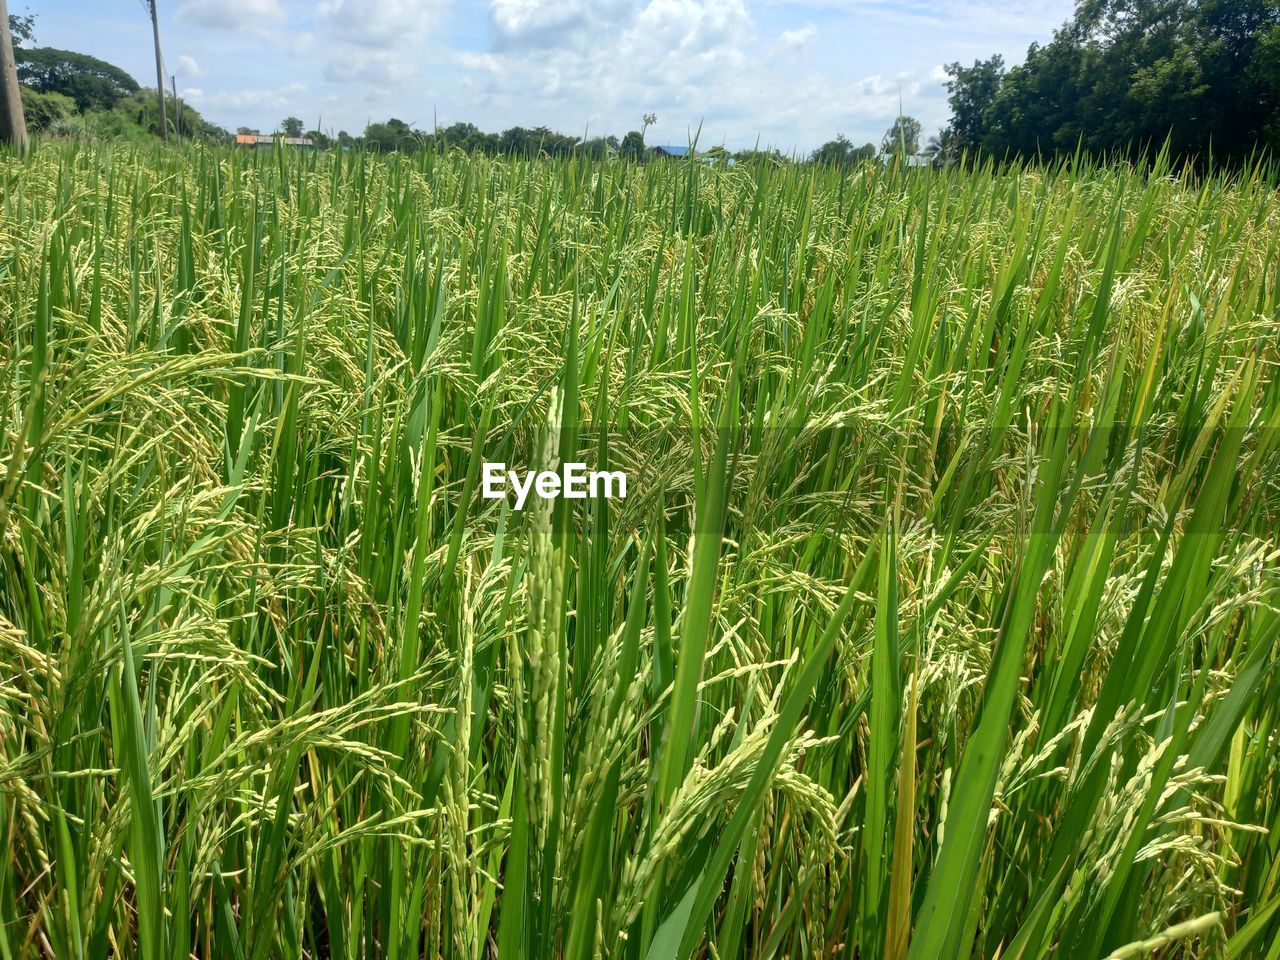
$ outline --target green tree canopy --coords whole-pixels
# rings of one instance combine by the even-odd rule
[[[544,126],[533,128],[511,127],[498,136],[497,147],[498,152],[507,155],[534,156],[545,154],[552,156],[563,156],[572,153],[577,144],[577,139],[555,132]]]
[[[1272,0],[1081,0],[1073,17],[1044,45],[1031,45],[1024,63],[1006,70],[999,56],[964,67],[955,62],[947,67],[952,130],[963,148],[1003,157],[1062,154],[1081,148],[1097,154],[1157,149],[1167,140],[1174,155],[1243,159],[1261,148],[1280,148],[1280,5]]]
[[[619,150],[620,154],[627,159],[638,160],[644,159],[645,149],[643,134],[639,131],[632,131],[628,132],[622,139]]]
[[[294,116],[285,117],[281,122],[280,129],[283,135],[289,137],[302,137],[304,129],[304,124],[302,120]]]
[[[860,147],[855,147],[852,142],[842,134],[838,134],[836,138],[825,143],[811,154],[811,162],[839,166],[851,166],[874,157],[877,152],[873,144],[867,143]]]
[[[34,31],[35,19],[34,15],[28,14],[24,15],[8,14],[12,42],[15,48],[34,41],[35,37]]]
[[[59,93],[74,99],[78,111],[107,110],[139,90],[138,82],[121,68],[86,54],[46,47],[15,49],[15,58],[20,82],[42,93]]]
[[[436,136],[446,147],[457,148],[470,152],[493,153],[497,151],[497,139],[496,135],[482,131],[474,124],[467,122],[457,122],[437,132]]]
[[[620,142],[616,136],[610,135],[602,137],[597,137],[585,140],[578,148],[583,155],[596,159],[600,159],[617,154],[620,148]]]
[[[882,140],[881,153],[895,155],[901,152],[911,156],[919,153],[919,143],[922,130],[921,122],[910,116],[899,116],[886,132]]]
[[[417,144],[415,133],[408,124],[398,118],[390,118],[386,122],[368,124],[364,134],[364,141],[368,148],[384,152],[412,150]]]
[[[971,67],[965,67],[956,61],[944,67],[950,78],[947,85],[952,116],[949,128],[958,144],[971,145],[981,144],[986,137],[990,108],[998,92],[1005,73],[1004,60],[1000,55],[994,55],[988,59],[975,61]]]

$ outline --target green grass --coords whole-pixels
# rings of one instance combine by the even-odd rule
[[[1280,200],[1267,170],[1201,179],[1116,166],[950,171],[554,162],[41,146],[27,160],[0,157],[0,848],[0,957],[711,958],[1280,957],[1280,250]],[[629,472],[627,500],[536,502],[522,513],[479,495],[483,459],[534,469],[570,459]]]

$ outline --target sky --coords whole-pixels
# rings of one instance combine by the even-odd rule
[[[210,120],[232,130],[244,126],[271,132],[285,116],[300,116],[308,128],[359,133],[368,122],[397,117],[420,129],[466,120],[485,130],[544,125],[570,135],[618,135],[639,127],[644,113],[658,115],[646,142],[686,144],[700,125],[699,145],[741,149],[755,144],[804,153],[841,133],[856,143],[880,140],[900,109],[920,120],[927,138],[948,120],[943,64],[1002,54],[1008,63],[1021,62],[1031,41],[1045,42],[1072,11],[1072,0],[321,0],[157,0],[166,76],[174,75],[179,94]],[[154,88],[154,56],[145,0],[9,0],[10,13],[36,15],[36,44],[80,51],[114,63]]]

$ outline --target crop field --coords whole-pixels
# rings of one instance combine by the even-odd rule
[[[1280,958],[1280,198],[1267,170],[1207,176],[1109,166],[959,170],[604,162],[91,147],[43,142],[28,159],[0,158],[0,958],[46,958],[834,958]],[[577,462],[627,474],[626,498],[497,500],[482,495],[485,462],[526,470]]]

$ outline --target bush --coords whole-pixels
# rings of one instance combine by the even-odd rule
[[[43,93],[23,85],[21,89],[21,98],[24,116],[28,128],[34,132],[45,131],[72,115],[75,110],[75,102],[71,97],[58,93]]]

